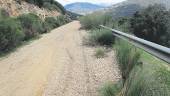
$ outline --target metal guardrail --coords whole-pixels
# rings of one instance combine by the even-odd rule
[[[147,52],[166,62],[170,64],[170,48],[165,47],[155,43],[139,38],[135,36],[131,35],[128,34],[114,29],[101,25],[100,26],[100,27],[110,30],[111,30],[113,35],[124,40],[128,41],[132,44],[141,49],[142,49]]]

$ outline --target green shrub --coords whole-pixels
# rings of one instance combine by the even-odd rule
[[[125,79],[126,81],[131,71],[134,67],[135,66],[138,64],[139,64],[140,54],[140,52],[135,48],[131,45],[126,42],[120,41],[118,42],[117,42],[116,46],[115,50],[116,48],[116,53],[117,57],[116,55],[118,61],[119,67],[120,68],[123,81],[125,82]]]
[[[131,27],[132,31],[135,35],[139,37],[156,43],[162,45],[169,47],[170,47],[169,43],[170,39],[169,37],[170,35],[170,31],[169,33],[170,27],[169,29],[170,23],[170,12],[166,10],[166,8],[164,6],[156,4],[156,5],[149,6],[149,7],[141,11],[135,13],[131,20]]]
[[[118,96],[119,93],[123,87],[122,82],[120,81],[115,84],[111,82],[107,83],[103,86],[102,87],[99,91],[101,95],[102,96]]]
[[[56,18],[52,17],[46,17],[45,20],[45,25],[48,31],[50,31],[50,30],[60,26],[58,23]]]
[[[67,16],[61,15],[57,17],[57,21],[60,26],[65,24],[71,21]]]
[[[107,54],[105,54],[105,50],[102,48],[97,48],[95,52],[95,57],[98,58],[105,58],[103,57]]]
[[[96,12],[97,13],[90,14],[80,18],[80,22],[82,26],[82,28],[90,30],[88,29],[92,29],[99,28],[99,25],[110,25],[111,24],[113,20],[112,21],[112,16],[111,15],[106,13],[102,13]]]
[[[39,17],[37,15],[30,13],[31,14],[26,14],[22,15],[17,18],[21,23],[23,30],[25,34],[25,40],[27,40],[38,35],[40,33],[44,33],[45,31],[44,26],[43,28],[43,23]]]
[[[45,3],[44,3],[43,7],[51,11],[53,10],[57,10],[60,11],[58,10],[59,8],[53,4],[51,4],[47,2]]]
[[[130,18],[126,17],[119,17],[121,18],[114,19],[114,21],[111,27],[117,30],[118,30],[128,33],[132,33],[130,30]]]
[[[44,22],[46,30],[50,31],[52,29],[56,28],[69,22],[70,22],[68,18],[66,16],[60,15],[62,16],[54,17],[46,17],[45,20],[45,24]]]
[[[135,66],[135,67],[132,71],[124,87],[125,87],[124,91],[123,96],[170,96],[170,78],[170,71],[165,66],[160,64],[161,65],[153,64],[143,64],[143,66]]]
[[[121,70],[123,82],[123,88],[119,92],[112,90],[112,94],[117,94],[112,96],[123,96],[169,96],[170,94],[170,76],[170,70],[167,68],[170,66],[167,66],[161,63],[150,64],[143,62],[145,64],[139,64],[139,62],[140,56],[141,56],[139,51],[131,45],[130,46],[127,42],[123,42],[121,41],[116,44],[116,50],[117,58],[120,70]],[[107,92],[107,94],[109,93],[111,92]]]
[[[89,36],[89,41],[90,45],[102,45],[111,46],[114,42],[114,38],[115,40],[114,36],[113,36],[111,31],[110,30],[102,29],[98,29],[96,30],[92,30]]]
[[[22,41],[24,37],[24,32],[23,34],[22,29],[20,25],[22,25],[18,22],[16,22],[18,21],[12,18],[6,18],[8,19],[0,20],[0,52],[7,51],[15,47]]]

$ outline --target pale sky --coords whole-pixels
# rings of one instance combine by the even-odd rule
[[[87,2],[91,3],[98,4],[104,3],[109,5],[110,4],[115,4],[123,1],[127,1],[125,0],[55,0],[59,2],[63,5],[70,4],[68,3],[81,2]]]

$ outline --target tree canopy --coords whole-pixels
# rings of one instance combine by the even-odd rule
[[[139,37],[156,43],[159,44],[169,47],[170,47],[170,27],[170,12],[162,5],[157,4],[155,5],[149,6],[149,7],[141,11],[136,12],[132,18],[131,21],[131,28],[134,34]]]

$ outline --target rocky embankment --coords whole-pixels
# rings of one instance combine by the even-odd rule
[[[50,11],[46,9],[42,8],[39,8],[39,7],[32,4],[30,4],[26,2],[23,0],[0,0],[0,9],[5,9],[8,13],[10,16],[17,16],[22,14],[33,13],[37,15],[41,18],[44,19],[46,17],[52,17],[60,15],[60,13],[56,11]]]

